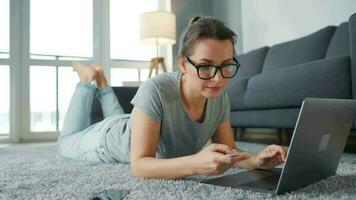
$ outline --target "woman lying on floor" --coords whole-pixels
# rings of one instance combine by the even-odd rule
[[[58,141],[58,150],[62,156],[92,162],[115,162],[130,163],[132,175],[140,177],[174,179],[194,175],[214,175],[222,173],[231,167],[252,168],[270,168],[280,164],[286,159],[286,150],[276,145],[271,145],[256,155],[239,154],[241,156],[229,156],[225,154],[243,151],[235,146],[230,121],[230,108],[228,96],[224,90],[230,79],[236,75],[239,65],[234,56],[234,46],[236,42],[236,34],[217,19],[206,17],[196,17],[191,20],[182,37],[178,56],[180,72],[164,73],[144,82],[131,102],[134,106],[132,114],[124,114],[112,89],[108,84],[100,66],[94,65],[90,67],[75,62],[73,69],[78,73],[80,79],[70,103],[65,119],[62,131]],[[99,99],[103,110],[104,120],[90,126],[90,112],[94,96]],[[211,138],[213,143],[202,149]]]

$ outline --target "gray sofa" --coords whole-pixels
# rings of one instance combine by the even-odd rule
[[[114,92],[117,97],[117,98],[125,113],[131,113],[131,112],[133,108],[132,104],[129,102],[132,100],[138,89],[138,87],[113,87]],[[93,124],[102,120],[103,116],[101,106],[99,100],[95,98],[92,105],[91,114],[90,118],[91,124]]]
[[[231,106],[231,122],[233,127],[294,128],[302,101],[307,97],[332,98],[356,99],[356,13],[350,17],[348,22],[345,22],[338,26],[328,26],[304,37],[291,41],[282,43],[269,47],[263,47],[238,56],[241,66],[237,76],[231,80],[227,90],[229,94]],[[356,121],[353,126],[353,131],[355,131]]]

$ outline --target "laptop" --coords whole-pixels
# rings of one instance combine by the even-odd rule
[[[301,107],[285,163],[283,168],[261,169],[250,170],[231,175],[224,176],[217,178],[201,181],[203,183],[236,188],[242,188],[262,192],[267,192],[276,194],[280,194],[301,188],[308,185],[319,181],[335,174],[337,168],[351,128],[356,112],[356,100],[346,99],[306,98],[303,102]]]

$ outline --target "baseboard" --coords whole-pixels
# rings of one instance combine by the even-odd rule
[[[59,134],[58,132],[34,132],[30,133],[24,134],[20,136],[17,142],[21,143],[36,142],[56,142],[58,138]]]
[[[10,139],[9,135],[1,135],[0,138],[0,144],[6,143],[10,143]]]

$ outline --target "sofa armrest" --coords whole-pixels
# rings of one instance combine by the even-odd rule
[[[351,66],[351,75],[352,93],[353,99],[356,99],[356,13],[352,15],[351,16],[349,19],[349,28],[350,46]]]
[[[130,102],[135,95],[138,89],[138,87],[112,87],[117,98],[125,113],[131,113],[131,112],[133,108],[132,104]],[[94,99],[90,116],[90,123],[93,124],[102,120],[103,116],[100,101],[96,98],[94,98]]]

